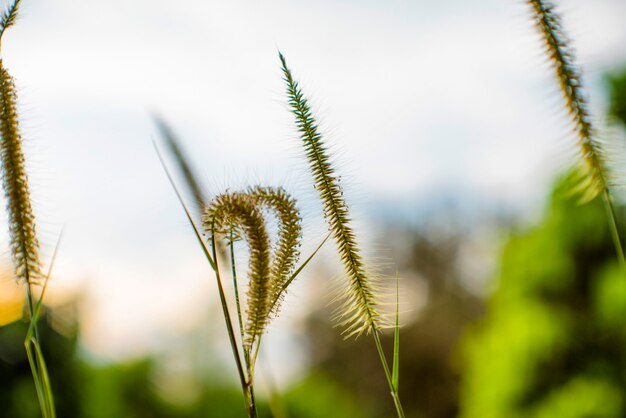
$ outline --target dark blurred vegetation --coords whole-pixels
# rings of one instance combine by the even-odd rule
[[[66,418],[109,418],[113,417],[134,418],[199,418],[204,417],[236,418],[245,415],[243,399],[238,386],[224,386],[224,377],[221,371],[204,371],[204,376],[195,376],[191,399],[174,400],[158,387],[159,361],[151,357],[120,364],[99,365],[86,360],[78,353],[75,322],[73,327],[67,327],[68,318],[73,318],[66,312],[59,314],[49,310],[41,322],[41,332],[55,395],[58,416]],[[40,416],[33,381],[24,351],[23,342],[28,323],[18,320],[0,329],[0,418],[34,418]],[[324,373],[315,372],[294,385],[284,396],[282,408],[288,411],[288,416],[310,418],[341,417],[364,417],[368,415],[352,395],[349,388],[342,387]],[[267,404],[261,400],[259,407],[260,414],[267,417],[272,415]],[[59,328],[58,319],[65,323]]]
[[[465,237],[454,230],[445,231],[441,228],[436,228],[426,235],[413,229],[394,228],[387,231],[399,243],[408,249],[405,260],[398,265],[405,292],[414,293],[425,293],[427,299],[423,308],[403,307],[406,311],[402,317],[406,323],[401,332],[400,381],[400,394],[407,417],[429,417],[436,418],[455,417],[458,413],[458,394],[459,376],[452,366],[454,348],[466,325],[479,317],[482,311],[482,303],[480,299],[466,290],[461,284],[463,274],[457,269],[460,248]],[[310,317],[308,330],[315,369],[324,371],[343,386],[351,388],[363,404],[368,406],[368,417],[395,417],[393,406],[388,400],[388,389],[377,360],[378,355],[368,336],[362,336],[355,340],[345,340],[337,333],[332,331],[332,320],[327,309],[322,309]],[[393,344],[391,331],[383,335],[382,341],[389,354]]]
[[[567,179],[558,181],[542,216],[533,226],[516,230],[503,248],[495,280],[485,301],[469,284],[463,257],[471,234],[446,218],[441,227],[417,228],[389,227],[383,235],[393,237],[393,243],[384,243],[395,253],[405,295],[424,295],[424,306],[405,306],[401,339],[400,390],[407,417],[434,418],[464,417],[473,418],[557,417],[563,418],[626,417],[626,280],[618,268],[604,210],[599,200],[581,206],[567,195]],[[163,373],[158,356],[138,359],[122,364],[99,364],[80,351],[78,344],[79,326],[73,305],[48,310],[41,322],[42,339],[60,418],[158,418],[243,417],[243,399],[237,386],[225,386],[222,370],[198,370],[190,379],[193,388],[183,401],[170,394],[162,386]],[[307,323],[308,349],[313,358],[310,372],[281,394],[285,417],[310,418],[354,417],[379,418],[395,416],[375,349],[368,336],[345,342],[334,328],[327,308],[312,313]],[[39,416],[35,390],[23,346],[27,323],[18,320],[0,328],[0,418],[34,418]],[[611,113],[626,124],[626,72],[608,78],[611,89]],[[260,400],[260,416],[272,416],[266,401]],[[386,333],[383,342],[390,352],[392,335]],[[492,228],[511,229],[499,221],[491,221]],[[168,376],[175,383],[180,376]]]
[[[530,230],[515,234],[504,248],[497,280],[497,289],[488,300],[486,317],[470,327],[461,346],[462,364],[461,417],[558,417],[573,418],[626,416],[626,275],[618,265],[603,202],[598,198],[583,206],[571,197],[572,184],[566,177],[557,182],[541,223]],[[626,72],[609,77],[611,89],[611,116],[626,124]],[[617,217],[624,221],[623,207]]]
[[[611,115],[615,117],[623,123],[626,124],[626,70],[607,76],[609,86],[610,96],[610,106],[609,111]]]
[[[488,303],[486,316],[468,331],[463,344],[463,383],[461,395],[462,417],[621,417],[626,415],[622,399],[626,394],[626,278],[618,266],[615,249],[612,244],[603,202],[598,199],[582,206],[567,196],[572,187],[565,179],[557,185],[542,223],[528,232],[516,234],[505,247],[498,277],[498,286]]]
[[[41,332],[50,372],[59,417],[104,418],[118,417],[131,418],[159,418],[242,417],[245,413],[242,395],[237,386],[224,387],[224,377],[208,372],[204,378],[195,380],[191,400],[181,401],[169,400],[157,385],[158,365],[156,359],[146,358],[120,364],[98,365],[82,358],[77,351],[76,327],[59,330],[54,311],[48,311],[48,315],[41,320]],[[36,401],[36,394],[22,342],[27,328],[26,322],[18,321],[0,328],[0,418],[33,418],[41,416]],[[347,390],[320,373],[315,373],[294,386],[284,402],[294,416],[315,418],[330,417],[366,416]],[[259,411],[263,417],[271,415],[267,405],[261,401]],[[64,311],[60,320],[66,322],[70,316]]]

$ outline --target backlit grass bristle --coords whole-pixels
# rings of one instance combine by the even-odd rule
[[[303,144],[316,189],[319,193],[324,209],[324,215],[337,246],[349,284],[342,296],[343,302],[338,315],[340,325],[346,328],[343,333],[347,336],[358,335],[365,331],[375,331],[383,325],[383,320],[378,311],[376,280],[367,272],[352,228],[347,205],[344,199],[342,190],[317,124],[310,107],[298,84],[294,79],[283,55],[279,52],[290,108],[295,117],[298,132]]]
[[[17,98],[13,79],[7,71],[2,60],[0,58],[0,104],[1,108],[0,127],[1,140],[0,145],[0,157],[2,161],[2,174],[3,186],[7,200],[7,208],[9,219],[9,227],[11,251],[15,267],[16,277],[30,284],[36,283],[41,276],[41,267],[39,257],[39,244],[36,236],[35,219],[32,208],[28,183],[25,167],[25,159],[22,148],[22,138],[19,132],[19,128],[16,103]],[[6,19],[10,22],[14,21],[14,17]]]
[[[534,21],[543,36],[546,47],[546,53],[556,73],[561,90],[565,98],[567,110],[573,122],[575,131],[577,135],[580,158],[579,162],[581,179],[576,191],[580,192],[584,201],[591,200],[604,191],[608,189],[608,173],[601,144],[596,137],[583,86],[581,72],[575,61],[574,50],[569,46],[569,41],[563,30],[561,19],[555,9],[554,2],[547,0],[528,0],[532,8]]]

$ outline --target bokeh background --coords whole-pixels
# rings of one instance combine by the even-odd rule
[[[18,24],[4,37],[1,56],[17,82],[31,185],[45,259],[49,260],[60,231],[65,230],[49,291],[43,337],[61,417],[241,417],[244,411],[212,275],[156,156],[152,142],[161,143],[152,115],[158,114],[175,130],[208,196],[254,184],[282,185],[298,199],[305,218],[304,253],[312,251],[325,235],[325,226],[287,107],[277,53],[280,48],[313,104],[336,159],[364,249],[384,274],[401,277],[401,396],[409,417],[620,417],[626,415],[626,284],[617,270],[603,209],[596,201],[582,207],[567,197],[566,171],[576,153],[559,91],[524,1],[316,1],[217,2],[24,0]],[[260,357],[259,384],[262,417],[393,417],[393,408],[372,341],[366,337],[345,342],[333,326],[329,301],[341,271],[331,245],[327,245],[287,296],[281,317],[272,323]],[[561,0],[558,5],[584,71],[592,111],[604,136],[623,143],[626,118],[626,3],[620,0]],[[7,231],[0,228],[0,263],[5,266],[0,285],[0,417],[37,417],[36,397],[22,343],[26,325],[21,319],[24,290],[11,279]],[[391,334],[382,341],[391,350]]]

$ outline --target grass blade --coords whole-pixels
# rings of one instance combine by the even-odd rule
[[[393,355],[392,378],[392,385],[396,394],[399,389],[399,360],[400,338],[399,315],[399,282],[398,273],[396,273],[396,311],[395,315],[394,336],[394,350]]]
[[[331,236],[330,232],[313,252],[309,256],[294,272],[290,277],[283,285],[278,295],[280,297],[286,290],[293,281],[308,264]],[[279,299],[278,296],[273,302],[271,310],[273,310],[273,305],[276,304]]]
[[[215,262],[204,242],[204,241],[189,212],[180,193],[177,188],[160,152],[155,142],[153,142],[154,147],[160,162],[170,183],[173,188],[176,195],[194,232],[195,235],[202,248],[204,254],[207,260],[214,271],[217,270]]]

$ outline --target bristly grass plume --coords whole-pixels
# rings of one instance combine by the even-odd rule
[[[293,78],[283,55],[279,52],[284,78],[287,85],[287,94],[292,113],[295,115],[297,128],[303,145],[316,188],[323,204],[324,215],[337,246],[349,283],[349,290],[343,294],[343,305],[339,313],[340,325],[345,327],[344,333],[347,337],[367,332],[375,332],[385,324],[379,310],[376,281],[367,271],[356,238],[338,177],[332,165],[328,151],[323,141],[311,109],[298,84]]]
[[[7,209],[9,217],[9,230],[11,242],[11,249],[15,268],[16,276],[28,284],[36,284],[41,277],[41,267],[39,257],[39,245],[36,235],[35,220],[30,199],[30,194],[25,166],[25,159],[22,147],[23,140],[19,132],[19,127],[17,111],[17,96],[13,79],[6,69],[3,61],[0,57],[0,104],[2,111],[0,122],[0,133],[2,137],[0,144],[0,156],[2,163],[2,174],[3,186],[7,200]],[[3,14],[0,29],[0,36],[15,22],[19,1],[15,1]]]
[[[608,173],[601,145],[596,136],[582,83],[582,74],[575,61],[574,50],[570,47],[568,38],[564,32],[560,17],[556,11],[554,3],[550,1],[538,0],[528,0],[533,9],[535,24],[542,34],[546,45],[546,53],[556,73],[560,87],[565,99],[567,110],[573,122],[578,139],[578,144],[582,174],[584,175],[580,189],[584,200],[591,200],[608,188]]]
[[[607,165],[606,154],[594,128],[585,93],[582,83],[582,74],[575,60],[574,52],[564,31],[560,16],[555,9],[555,4],[549,0],[528,0],[533,12],[533,18],[536,25],[543,36],[546,48],[546,53],[555,71],[560,87],[565,99],[566,109],[572,120],[578,140],[578,152],[580,156],[577,169],[578,183],[575,187],[574,192],[580,195],[583,201],[589,201],[601,194],[605,204],[615,247],[622,267],[626,273],[626,262],[617,225],[617,220],[610,191],[610,175]]]
[[[348,286],[341,296],[343,302],[338,312],[339,325],[345,327],[343,332],[346,338],[364,333],[372,333],[396,409],[399,418],[404,417],[395,376],[390,371],[380,340],[379,331],[388,324],[380,313],[378,297],[380,290],[376,276],[366,269],[351,222],[348,209],[338,177],[332,164],[330,156],[308,102],[298,84],[294,79],[283,55],[279,52],[284,80],[287,86],[288,103],[295,118],[296,125],[314,181],[315,187],[318,192],[324,208],[324,216],[335,241],[348,281]]]
[[[32,207],[25,165],[25,158],[22,147],[23,141],[19,131],[19,121],[17,111],[17,96],[14,80],[4,66],[4,62],[0,56],[0,156],[3,188],[7,199],[7,206],[10,243],[16,278],[24,283],[26,287],[30,326],[24,343],[31,369],[43,418],[55,418],[54,402],[47,370],[41,349],[37,324],[43,293],[37,301],[33,293],[33,286],[40,284],[44,278],[44,290],[48,277],[43,277],[39,255],[39,244],[36,234],[35,219]],[[6,30],[15,24],[20,3],[20,0],[14,0],[0,16],[0,45]]]

